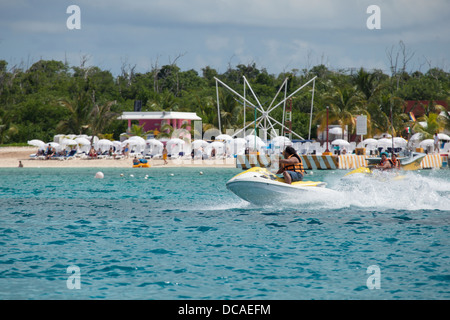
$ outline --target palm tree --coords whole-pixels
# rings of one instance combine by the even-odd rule
[[[12,120],[8,113],[5,113],[4,115],[0,117],[0,144],[2,144],[6,142],[10,139],[12,135],[16,134],[18,131],[17,127],[12,123]]]
[[[140,125],[133,124],[130,128],[126,135],[128,138],[132,136],[144,137],[151,131],[145,131],[144,129],[144,125],[138,126]]]
[[[366,72],[362,67],[354,77],[353,75],[353,82],[357,87],[357,88],[363,95],[366,101],[368,102],[377,96],[384,87],[381,83],[380,78],[381,74],[376,72],[372,73]]]
[[[116,102],[108,102],[102,105],[94,105],[87,93],[83,92],[76,97],[74,101],[60,100],[61,105],[65,107],[69,113],[68,117],[57,125],[57,130],[64,132],[70,132],[82,134],[84,133],[88,133],[93,136],[95,136],[102,132],[112,121],[116,119],[118,114],[110,109]]]
[[[221,125],[228,129],[235,129],[238,125],[237,123],[241,108],[237,102],[231,94],[226,93],[219,96],[220,102],[220,109]],[[222,132],[221,128],[218,129]]]
[[[324,103],[330,105],[329,114],[329,122],[340,124],[342,129],[342,138],[344,138],[345,125],[349,126],[349,133],[355,128],[355,115],[363,113],[367,114],[366,110],[362,108],[363,99],[359,94],[355,87],[346,86],[342,87],[333,87],[334,93],[325,96],[323,100]],[[326,109],[322,109],[316,116],[316,120],[320,122],[319,128],[324,128],[326,125]]]
[[[160,131],[156,137],[157,139],[164,138],[171,138],[174,131],[174,129],[172,125],[166,123],[161,126]]]
[[[118,113],[111,110],[111,107],[116,104],[116,101],[112,101],[106,103],[102,105],[95,105],[91,111],[90,130],[91,135],[95,136],[104,131],[111,122],[117,119]]]
[[[65,107],[69,113],[67,118],[59,123],[57,127],[57,130],[65,132],[70,132],[82,134],[86,132],[89,127],[90,117],[92,110],[92,102],[90,98],[86,92],[82,92],[75,97],[74,101],[62,100],[59,101],[61,105]]]
[[[444,127],[444,123],[443,119],[439,117],[439,114],[435,113],[431,113],[427,116],[428,115],[423,115],[422,117],[418,118],[413,127],[413,130],[417,133],[421,133],[424,139],[432,139],[434,135],[436,132],[440,132]],[[423,125],[419,122],[425,122],[425,125]]]

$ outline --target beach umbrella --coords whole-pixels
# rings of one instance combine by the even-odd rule
[[[194,140],[191,145],[192,148],[195,149],[199,149],[203,147],[204,148],[208,146],[208,143],[206,141],[202,140]]]
[[[342,135],[342,128],[338,127],[334,127],[328,130],[329,134],[340,135]]]
[[[291,146],[293,145],[292,141],[288,138],[284,136],[277,136],[271,140],[271,144],[275,146],[279,146],[282,147],[287,146]]]
[[[403,139],[405,138],[399,137],[394,137],[393,139],[395,147],[396,146],[406,146],[407,144],[407,140]]]
[[[244,153],[247,142],[244,138],[236,138],[234,139],[226,142],[226,143],[228,147],[229,145],[231,154],[239,154]]]
[[[216,152],[216,155],[225,153],[224,152],[224,149],[225,145],[223,142],[215,141],[213,142],[208,144],[206,148],[205,147],[205,151],[207,154],[211,154],[213,148],[214,148]]]
[[[144,146],[146,142],[144,138],[137,136],[133,136],[131,137],[127,140],[133,141],[137,141],[139,145],[140,145],[144,144]]]
[[[260,137],[253,135],[249,135],[245,137],[246,142],[249,143],[247,142],[252,142],[254,144],[256,138],[257,144],[259,143],[257,142],[260,142],[264,143],[262,139]]]
[[[156,139],[152,138],[154,139],[148,139],[147,138],[146,143],[150,148],[149,147],[151,156],[152,155],[161,154],[163,149],[164,144],[160,141]]]
[[[368,138],[362,141],[363,146],[364,145],[376,145],[378,140],[372,138]]]
[[[174,139],[170,139],[167,143],[169,146],[169,144],[172,145],[184,145],[185,143],[185,141],[181,139],[177,138],[172,138]]]
[[[419,147],[423,148],[429,146],[433,146],[434,144],[434,140],[432,139],[427,139],[423,140],[421,143],[420,141]]]
[[[185,141],[181,139],[177,138],[174,138],[167,141],[166,146],[169,153],[173,154],[177,154],[182,151],[185,144]]]
[[[60,143],[61,145],[68,146],[74,146],[78,144],[78,142],[72,139],[64,138]]]
[[[49,145],[54,148],[55,148],[56,151],[60,151],[61,147],[62,146],[58,143],[54,142],[48,142],[44,147],[44,148]]]
[[[90,140],[86,139],[88,138],[82,137],[77,137],[79,138],[75,138],[75,142],[76,141],[78,145],[82,146],[85,145],[89,145],[91,144]]]
[[[255,143],[255,139],[253,135],[253,138],[247,139],[247,144],[249,148],[257,149],[261,149],[267,145],[261,140],[263,139],[256,139],[256,146]]]
[[[391,139],[383,138],[381,139],[379,139],[376,144],[378,148],[379,147],[383,147],[385,148],[391,146],[392,146],[392,141]]]
[[[446,134],[442,133],[438,133],[438,138],[441,140],[450,140],[450,136]]]
[[[101,139],[97,142],[96,147],[102,149],[102,151],[103,151],[110,148],[112,145],[113,147],[113,142],[107,139]]]
[[[163,143],[160,141],[156,139],[149,139],[145,141],[147,142],[146,143],[152,146],[161,147],[163,146]]]
[[[37,139],[34,139],[27,142],[30,145],[41,148],[44,147],[45,147],[46,144],[42,141]]]
[[[336,139],[331,142],[331,145],[336,145],[345,147],[346,146],[350,146],[350,143],[348,141],[341,139]]]
[[[215,140],[221,140],[228,141],[234,139],[229,135],[225,134],[221,134],[217,136],[216,135]]]
[[[388,133],[382,133],[382,134],[374,136],[374,138],[392,138],[392,135]]]

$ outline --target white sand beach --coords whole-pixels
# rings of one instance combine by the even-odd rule
[[[91,167],[106,168],[132,168],[132,158],[114,159],[83,159],[77,158],[66,160],[42,160],[30,158],[30,155],[36,153],[38,149],[35,147],[0,147],[0,167],[18,167],[21,160],[23,167],[41,167],[58,168],[65,167],[72,168],[83,167],[87,168]],[[225,160],[220,159],[210,160],[206,160],[176,159],[168,160],[168,164],[164,164],[163,160],[157,159],[149,161],[151,167],[220,167],[235,168],[236,166],[234,158],[229,158]]]

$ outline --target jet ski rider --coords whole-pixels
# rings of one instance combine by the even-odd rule
[[[388,154],[386,152],[382,152],[381,155],[381,160],[379,164],[374,169],[387,170],[392,168],[392,161],[389,159],[387,157]]]
[[[294,148],[288,145],[284,150],[283,155],[285,159],[280,159],[279,161],[280,165],[280,169],[278,170],[277,175],[283,173],[284,179],[287,184],[291,184],[292,182],[299,181],[303,180],[303,176],[305,173],[302,162],[300,156],[296,152]]]

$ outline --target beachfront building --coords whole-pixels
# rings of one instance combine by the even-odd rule
[[[185,129],[189,131],[191,130],[191,125],[192,121],[201,121],[202,119],[193,112],[176,112],[168,111],[148,112],[144,112],[123,112],[121,116],[117,119],[122,120],[128,120],[128,132],[131,127],[132,122],[137,120],[140,126],[142,126],[145,131],[161,132],[161,127],[167,124],[173,127],[174,130],[181,129],[183,125],[186,125]]]

